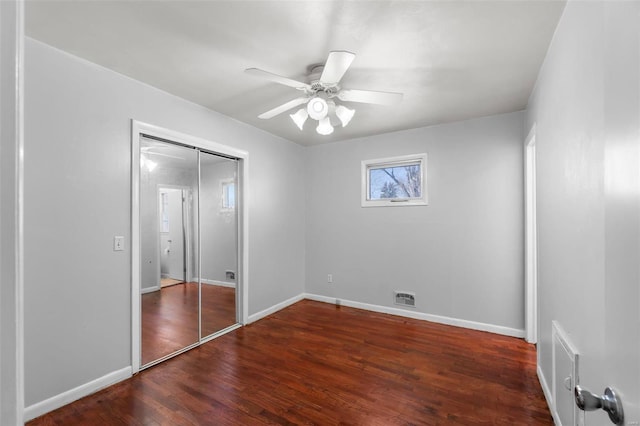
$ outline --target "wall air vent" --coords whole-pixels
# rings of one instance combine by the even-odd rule
[[[415,294],[413,293],[402,291],[394,291],[394,304],[399,305],[411,307],[415,307]]]

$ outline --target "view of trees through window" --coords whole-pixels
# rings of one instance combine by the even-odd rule
[[[420,164],[411,164],[409,165],[400,165],[391,167],[377,168],[373,168],[369,169],[369,188],[370,190],[369,199],[373,200],[378,199],[411,198],[419,198],[422,196],[421,179],[421,169]]]

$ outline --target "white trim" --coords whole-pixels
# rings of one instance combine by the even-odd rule
[[[23,0],[18,0],[11,2],[0,2],[0,37],[2,44],[0,81],[2,100],[0,126],[3,130],[3,137],[0,143],[0,159],[3,163],[0,175],[1,193],[0,230],[2,245],[0,263],[0,297],[3,321],[0,321],[0,333],[3,337],[0,347],[0,375],[4,379],[0,388],[0,423],[10,425],[22,425],[24,406],[24,196],[24,32],[25,5]]]
[[[238,176],[238,190],[239,196],[237,200],[241,207],[241,214],[238,223],[238,273],[236,274],[237,288],[240,296],[238,300],[238,321],[242,324],[247,324],[248,320],[249,256],[249,210],[248,206],[249,178],[249,153],[245,151],[215,142],[138,121],[132,120],[131,136],[132,156],[132,179],[131,183],[132,223],[131,251],[132,255],[132,274],[131,278],[132,302],[132,349],[131,353],[132,373],[137,373],[140,369],[141,320],[140,293],[141,288],[140,263],[140,226],[139,183],[140,179],[139,166],[140,136],[144,134],[202,149],[212,153],[217,153],[239,159]]]
[[[417,312],[413,310],[408,310],[364,303],[313,294],[305,293],[304,298],[311,300],[339,305],[394,315],[443,324],[482,331],[514,337],[524,338],[524,330],[484,323],[430,314]]]
[[[25,8],[23,0],[18,0],[16,8],[16,45],[16,87],[17,109],[16,113],[17,131],[17,151],[16,159],[17,197],[16,216],[17,239],[15,244],[16,250],[16,294],[15,298],[16,314],[16,346],[15,350],[16,362],[16,414],[18,423],[22,424],[24,417],[24,322],[24,101],[25,97],[24,68]]]
[[[238,165],[238,175],[236,195],[236,200],[237,206],[239,205],[237,221],[238,225],[238,253],[237,257],[238,261],[238,270],[236,274],[236,285],[240,287],[240,298],[236,296],[241,324],[248,324],[249,312],[249,274],[249,202],[250,197],[249,174],[249,167],[250,161],[249,154],[245,153]],[[242,214],[238,214],[241,210]]]
[[[202,279],[200,282],[206,285],[212,285],[230,288],[236,288],[236,284],[232,282],[217,281],[217,280]],[[153,286],[149,287],[145,287],[141,288],[141,294],[144,294],[152,292],[161,290],[162,286]],[[191,281],[196,282],[198,281],[198,277],[193,277]]]
[[[390,207],[413,206],[423,206],[428,205],[427,178],[427,153],[417,154],[366,160],[361,161],[361,207]],[[373,166],[396,167],[404,164],[408,165],[419,163],[421,175],[421,186],[422,196],[418,198],[405,198],[383,199],[369,200],[369,190],[370,184],[368,170]]]
[[[137,121],[132,120],[131,125],[131,156],[132,160],[131,173],[131,212],[132,222],[131,229],[131,255],[132,261],[131,274],[131,287],[132,291],[131,300],[131,322],[132,332],[131,359],[132,373],[134,374],[138,372],[140,368],[141,356],[141,349],[140,345],[141,339],[141,250],[140,227],[140,187],[139,183],[140,179],[140,135],[143,129]]]
[[[197,180],[196,184],[197,198],[195,219],[196,227],[197,255],[197,272],[198,277],[202,277],[202,262],[201,213],[201,200],[200,195],[202,191],[201,185],[202,183],[202,172],[201,168],[202,166],[201,162],[202,156],[201,152],[197,152]],[[201,344],[203,336],[202,333],[202,287],[199,280],[198,281],[198,340]],[[237,319],[237,311],[236,313],[236,321]]]
[[[538,336],[537,293],[538,281],[537,266],[537,251],[536,174],[536,125],[533,124],[525,141],[524,149],[525,209],[525,331],[527,343],[536,343]]]
[[[235,288],[236,286],[235,282],[230,282],[214,280],[206,279],[202,279],[199,281],[203,284],[210,285],[214,285],[224,287]],[[195,281],[199,280],[197,279],[199,278],[194,278]]]
[[[263,310],[257,313],[250,315],[248,319],[248,323],[252,323],[268,316],[283,309],[296,303],[306,298],[307,294],[303,293],[298,295],[277,304],[269,308]]]
[[[537,365],[537,374],[544,396],[553,419],[556,426],[561,426],[561,422],[557,413],[553,408],[552,400],[552,393],[545,378],[540,365]]]
[[[524,330],[466,320],[423,313],[402,309],[364,303],[308,293],[303,293],[298,295],[270,307],[250,316],[249,323],[257,321],[298,302],[304,299],[356,308],[376,312],[400,316],[470,329],[489,332],[497,334],[520,338],[524,338]]]
[[[99,378],[79,386],[27,407],[24,412],[24,420],[29,421],[49,412],[89,395],[114,384],[132,377],[132,371],[131,367],[126,367],[107,374]]]
[[[24,325],[24,101],[25,97],[24,78],[24,56],[25,8],[23,0],[18,0],[16,14],[16,78],[17,104],[16,119],[18,132],[17,137],[16,169],[17,187],[16,226],[17,230],[16,251],[16,294],[15,298],[16,314],[16,345],[15,349],[16,363],[16,415],[18,423],[22,424],[24,420]]]

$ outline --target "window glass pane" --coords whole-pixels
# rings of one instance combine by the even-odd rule
[[[232,183],[223,183],[223,208],[230,209],[235,208],[235,184],[231,182]]]
[[[373,200],[401,198],[419,198],[422,196],[420,163],[416,163],[385,167],[373,167],[369,168],[369,195],[368,199]]]

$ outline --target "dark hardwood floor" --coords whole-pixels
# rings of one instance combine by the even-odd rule
[[[236,316],[236,293],[235,288],[215,285],[202,285],[202,335],[205,337],[237,323]]]
[[[553,423],[536,376],[534,347],[519,339],[305,300],[255,323],[230,333],[139,374],[128,380],[34,420],[28,425],[260,425],[264,424],[369,425],[549,425]]]
[[[144,365],[177,351],[198,341],[198,284],[193,282],[187,282],[164,287],[159,291],[143,294],[141,298],[141,364]],[[230,326],[236,323],[235,294],[234,288],[211,285],[202,285],[202,333],[204,337]]]

